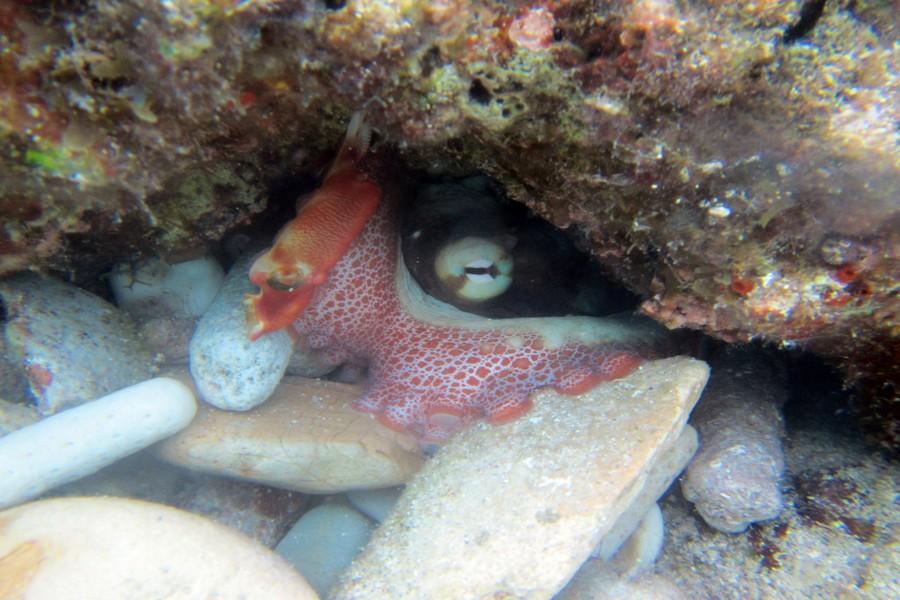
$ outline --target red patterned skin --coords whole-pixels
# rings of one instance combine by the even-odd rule
[[[411,279],[398,277],[397,230],[392,202],[385,200],[331,271],[294,326],[301,342],[313,349],[326,350],[334,360],[369,365],[367,393],[355,403],[357,409],[375,414],[387,427],[410,432],[423,442],[441,442],[474,420],[482,418],[497,424],[520,416],[531,408],[531,392],[550,385],[562,393],[580,394],[601,382],[617,378],[634,370],[643,361],[633,350],[612,341],[613,334],[595,344],[574,338],[585,336],[545,335],[557,325],[570,318],[492,320],[467,315],[457,323],[443,318],[436,322],[426,322],[409,313],[407,295],[398,292],[399,281]]]
[[[298,214],[281,229],[271,248],[254,260],[249,276],[252,283],[260,288],[259,293],[247,297],[248,321],[251,326],[249,337],[254,340],[265,334],[288,327],[301,314],[313,297],[317,287],[326,281],[330,270],[344,254],[366,224],[381,200],[381,189],[358,165],[369,148],[369,132],[359,113],[351,119],[346,137],[330,170],[319,188],[307,199],[302,198],[298,203]]]

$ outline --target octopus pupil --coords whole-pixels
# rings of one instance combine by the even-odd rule
[[[496,278],[497,274],[497,268],[493,265],[486,267],[466,267],[465,270],[466,274],[475,275],[484,275],[486,274]]]
[[[288,284],[283,283],[274,278],[269,278],[267,282],[272,289],[284,292],[293,292],[296,286]]]

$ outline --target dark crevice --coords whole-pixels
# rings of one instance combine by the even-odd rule
[[[483,84],[480,79],[474,79],[469,90],[469,96],[471,100],[479,104],[484,105],[489,104],[492,98],[492,94]]]
[[[827,0],[808,0],[802,7],[800,12],[799,19],[785,31],[783,38],[784,44],[790,44],[802,38],[810,32],[811,32],[824,12],[825,5]]]

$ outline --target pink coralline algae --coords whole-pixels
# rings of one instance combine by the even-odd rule
[[[601,382],[626,375],[642,363],[638,353],[648,341],[631,326],[612,320],[578,317],[492,320],[463,313],[424,294],[398,259],[394,203],[387,199],[327,278],[295,325],[302,344],[329,353],[332,359],[368,365],[369,381],[365,395],[356,402],[357,409],[376,414],[380,421],[393,429],[408,430],[424,442],[441,442],[472,421],[484,417],[491,423],[503,422],[525,413],[531,407],[530,393],[539,387],[552,386],[562,393],[578,394]]]
[[[512,42],[517,46],[536,51],[548,48],[553,40],[553,33],[555,25],[554,15],[544,8],[537,7],[528,9],[523,15],[513,20],[508,29],[507,34]]]

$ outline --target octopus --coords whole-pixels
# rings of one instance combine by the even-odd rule
[[[548,385],[563,394],[581,394],[600,383],[626,375],[638,367],[653,344],[651,331],[631,318],[558,317],[493,319],[465,312],[425,293],[406,268],[399,245],[402,200],[394,194],[386,194],[363,167],[367,135],[359,123],[354,123],[330,173],[310,199],[300,206],[297,217],[278,234],[272,247],[255,262],[250,272],[251,281],[260,287],[260,293],[248,298],[252,338],[290,326],[301,348],[325,353],[331,361],[367,367],[368,375],[364,394],[355,402],[355,408],[374,414],[381,423],[393,429],[409,431],[423,443],[441,443],[479,418],[498,424],[524,415],[532,405],[531,392]]]

